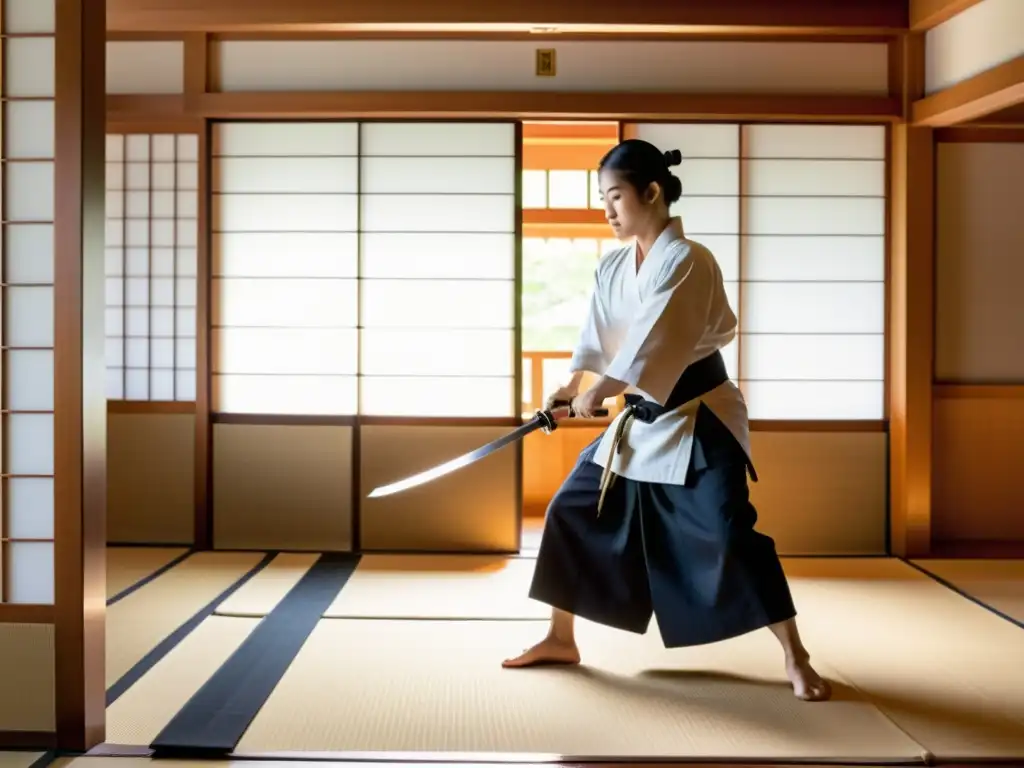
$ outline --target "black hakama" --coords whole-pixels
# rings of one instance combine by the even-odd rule
[[[597,513],[603,469],[592,460],[601,438],[587,447],[549,506],[529,597],[580,617],[625,631],[644,634],[654,614],[666,648],[713,643],[795,617],[796,611],[773,539],[755,530],[757,512],[749,500],[747,478],[749,460],[740,444],[712,411],[702,404],[697,412],[691,461],[685,485],[650,483],[615,477]]]

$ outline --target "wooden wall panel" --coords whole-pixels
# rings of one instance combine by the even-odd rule
[[[1024,486],[1020,481],[1020,466],[1024,451],[1024,386],[1008,387],[971,387],[939,386],[935,403],[933,507],[933,534],[936,542],[1024,542]]]
[[[376,486],[395,481],[472,450],[508,432],[509,426],[406,426],[362,425],[360,429],[360,537],[363,550],[448,551],[512,551],[518,548],[519,487],[516,469],[518,446],[510,446],[450,476],[400,494],[370,500],[365,496]]]
[[[172,544],[190,545],[194,539],[194,497],[193,490],[195,416],[190,414],[136,413],[111,413],[108,417],[108,441],[107,450],[108,478],[107,541],[113,543]]]
[[[48,624],[0,624],[0,713],[0,732],[24,733],[26,745],[44,746],[52,742],[52,735],[55,729],[55,627]]]
[[[754,432],[750,438],[760,482],[751,484],[751,500],[758,509],[760,529],[775,539],[777,549],[784,555],[878,555],[886,553],[888,537],[888,434],[881,432],[824,432],[782,433]]]
[[[213,541],[215,549],[280,549],[322,551],[345,551],[351,549],[352,457],[352,427],[336,426],[231,424],[219,423],[213,428]]]

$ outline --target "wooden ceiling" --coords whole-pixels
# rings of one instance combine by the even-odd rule
[[[892,33],[908,29],[910,14],[908,0],[633,0],[517,0],[508,3],[497,0],[376,0],[372,2],[337,0],[107,0],[107,30],[114,32],[259,32],[270,33],[370,31],[469,32],[507,32],[620,34],[625,33],[775,35],[795,34],[848,35]]]
[[[921,33],[965,11],[982,0],[514,0],[376,0],[364,3],[357,0],[107,0],[107,28],[112,39],[172,36],[200,32],[217,37],[345,36],[360,37],[465,37],[526,38],[554,42],[560,39],[805,39],[898,40],[910,33]],[[988,88],[987,80],[1001,74],[995,70],[915,103],[915,122],[938,127],[956,124],[1024,124],[1024,104],[1013,105],[1018,94],[1024,99],[1024,82],[1018,82],[1015,69],[1010,80]]]

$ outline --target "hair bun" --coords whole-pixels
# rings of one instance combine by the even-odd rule
[[[664,152],[664,158],[667,166],[670,167],[681,164],[682,158],[681,150],[676,149]]]

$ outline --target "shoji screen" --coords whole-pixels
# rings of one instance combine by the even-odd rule
[[[357,412],[358,316],[358,124],[345,122],[269,123],[219,123],[214,133],[212,336],[213,410],[225,413],[349,415]]]
[[[465,470],[457,476],[395,498],[365,499],[369,489],[478,446],[508,429],[515,416],[516,130],[511,123],[333,122],[222,123],[214,130],[212,344],[214,431],[214,494],[216,546],[278,546],[286,540],[291,548],[347,548],[353,492],[359,493],[361,545],[368,549],[509,549],[515,546],[518,478],[514,448]]]
[[[212,137],[212,236],[211,338],[212,408],[218,415],[213,431],[214,544],[222,548],[342,550],[351,548],[353,425],[358,405],[358,124],[352,122],[232,122],[215,125]]]
[[[470,450],[506,432],[518,414],[515,386],[517,131],[512,123],[435,123],[410,121],[361,125],[361,368],[360,487],[364,492]],[[361,546],[368,549],[508,551],[516,546],[520,488],[517,445],[441,480],[402,495],[360,501]]]
[[[707,246],[716,257],[722,271],[730,304],[743,324],[739,299],[740,203],[740,127],[735,124],[691,124],[649,123],[629,126],[633,136],[650,142],[663,151],[679,149],[683,157],[682,164],[671,169],[682,180],[683,196],[672,208],[671,213],[682,217],[686,236]],[[722,351],[730,376],[735,379],[738,375],[738,350],[735,341]]]
[[[370,415],[428,417],[512,417],[517,409],[514,387],[516,185],[514,127],[506,123],[405,123],[367,123],[361,126],[362,263],[361,278],[361,412]]]
[[[885,244],[885,128],[880,126],[752,125],[743,128],[743,233],[741,384],[753,419],[882,419],[884,414]]]
[[[111,400],[193,401],[196,393],[196,336],[198,169],[198,137],[194,135],[113,134],[107,136],[106,163],[106,273],[107,395]]]
[[[2,433],[3,502],[0,506],[0,602],[50,604],[54,601],[54,265],[55,48],[53,2],[8,1],[4,6],[2,53],[3,78],[2,149],[2,293],[3,394]]]

